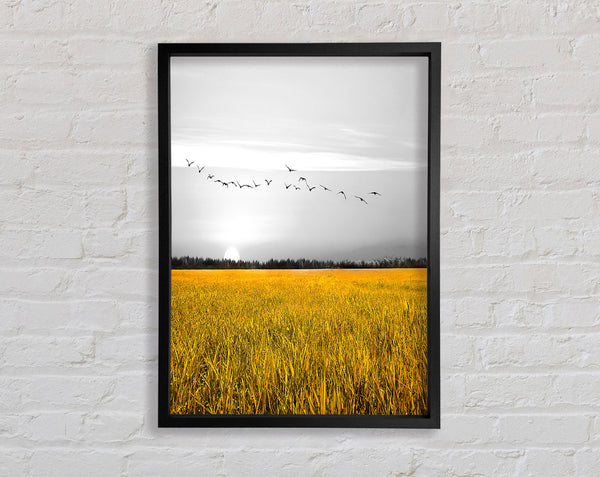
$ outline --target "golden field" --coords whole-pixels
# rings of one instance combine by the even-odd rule
[[[395,414],[422,415],[427,413],[427,341],[426,269],[347,269],[343,270],[172,270],[170,407],[173,414]]]

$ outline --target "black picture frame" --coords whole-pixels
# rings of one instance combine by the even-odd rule
[[[386,43],[228,44],[158,43],[158,139],[159,161],[159,281],[158,372],[158,427],[299,427],[382,428],[440,428],[440,331],[439,314],[440,272],[439,268],[440,166],[440,81],[441,43]],[[171,212],[170,59],[177,56],[422,56],[428,58],[428,161],[427,248],[428,254],[427,277],[427,358],[428,414],[423,416],[379,415],[172,415],[169,408],[171,272]]]

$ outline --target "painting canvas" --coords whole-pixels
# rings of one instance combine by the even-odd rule
[[[216,51],[209,45],[179,50],[171,44],[160,73],[168,122],[161,117],[161,172],[169,198],[160,211],[170,219],[167,233],[161,220],[161,242],[168,241],[168,252],[161,248],[161,414],[165,425],[414,425],[430,428],[436,410],[435,357],[431,341],[433,293],[431,243],[431,55],[388,54],[399,50],[388,46],[387,55],[366,54],[351,45],[342,45],[338,53],[309,48],[292,50],[233,46]]]

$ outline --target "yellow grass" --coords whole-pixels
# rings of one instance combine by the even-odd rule
[[[172,270],[171,379],[170,411],[174,414],[399,414],[421,415],[427,413],[426,358],[426,269],[369,269],[359,270]]]

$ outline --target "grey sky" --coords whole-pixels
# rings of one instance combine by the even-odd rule
[[[427,59],[422,57],[370,58],[315,57],[305,58],[177,57],[171,59],[172,210],[172,252],[174,256],[188,255],[221,258],[228,247],[237,247],[242,259],[295,258],[344,259],[366,260],[395,256],[426,257],[427,171]],[[262,184],[256,189],[221,186],[215,179]],[[300,176],[317,188],[310,192]],[[294,184],[302,189],[285,188],[285,184]],[[299,171],[292,173],[287,171],[285,164]],[[361,203],[354,195],[363,197],[369,204]],[[346,193],[347,200],[337,193],[340,189]],[[196,164],[206,168],[199,175]],[[372,191],[380,192],[381,196],[368,195]],[[322,190],[320,184],[330,188],[331,192]],[[186,158],[196,163],[187,167]],[[214,174],[214,179],[208,181],[207,174]],[[270,187],[264,179],[272,180]]]

